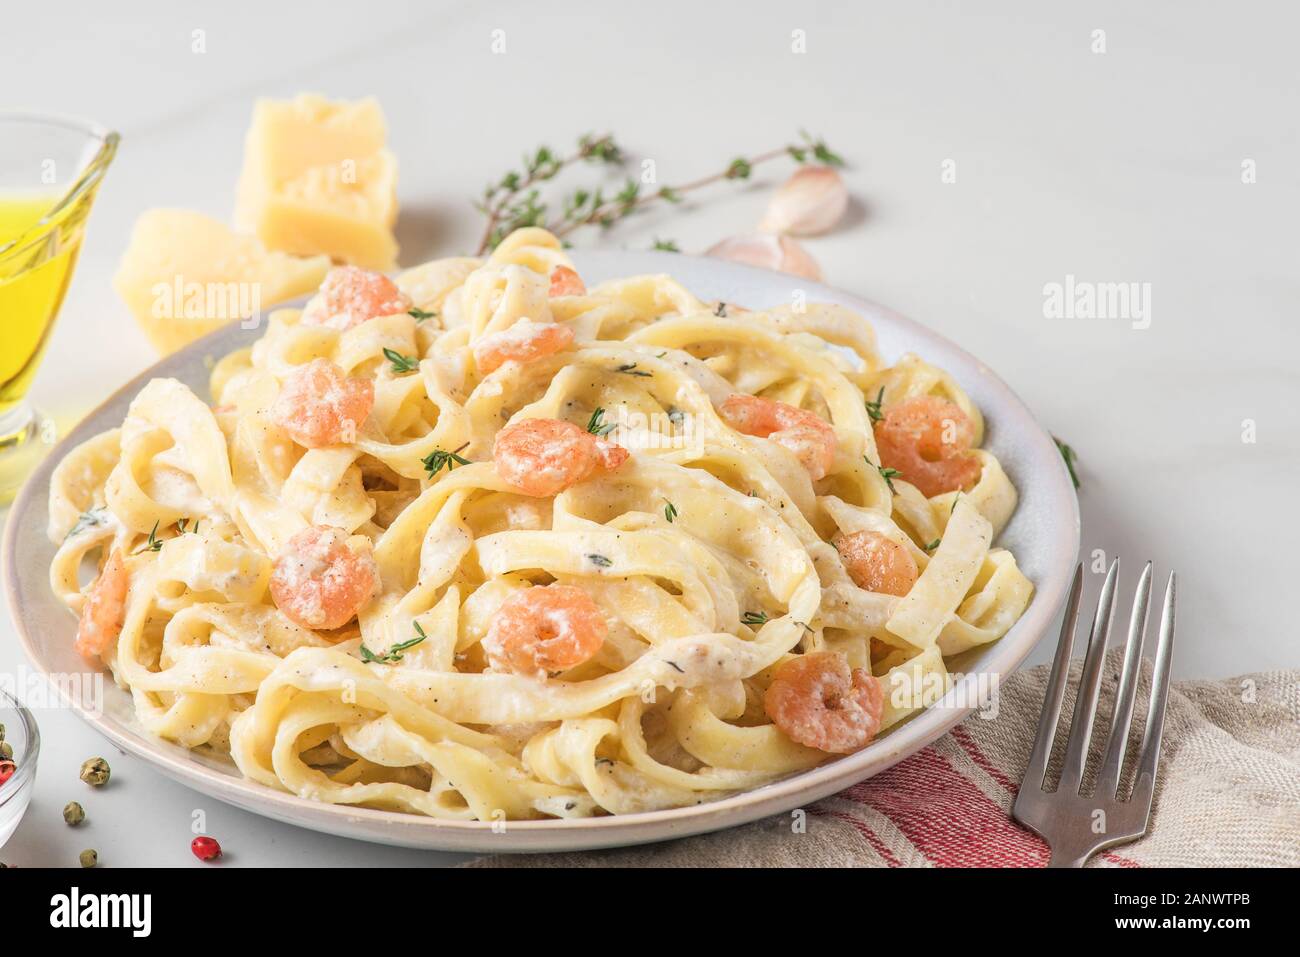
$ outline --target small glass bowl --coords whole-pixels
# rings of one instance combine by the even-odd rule
[[[0,690],[0,724],[4,724],[5,734],[4,740],[13,748],[13,758],[16,768],[12,776],[0,786],[0,847],[4,846],[17,827],[24,815],[32,795],[40,746],[39,732],[33,714],[5,691]]]

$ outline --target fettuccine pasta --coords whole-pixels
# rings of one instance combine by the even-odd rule
[[[586,288],[554,235],[528,228],[509,236],[488,259],[439,259],[389,279],[350,268],[335,269],[306,309],[273,312],[263,338],[213,367],[210,404],[175,379],[154,379],[139,392],[121,427],[86,441],[58,466],[50,491],[51,587],[80,619],[76,646],[131,692],[140,725],[166,740],[227,754],[247,778],[312,800],[482,821],[629,813],[698,804],[757,787],[861,747],[942,695],[950,680],[945,659],[1001,637],[1025,610],[1033,588],[995,539],[1017,505],[1015,488],[982,443],[981,415],[952,377],[911,354],[886,367],[867,323],[839,305],[812,304],[757,311],[700,299],[666,275],[635,276]],[[83,560],[95,562],[94,580],[81,584]]]

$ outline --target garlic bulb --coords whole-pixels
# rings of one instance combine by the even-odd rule
[[[800,236],[818,235],[829,231],[841,220],[848,206],[849,194],[844,182],[835,170],[826,166],[804,166],[799,169],[779,188],[770,201],[766,215],[759,227],[762,231]]]
[[[799,244],[783,235],[752,234],[725,239],[708,249],[705,255],[735,262],[779,271],[820,282],[822,275],[819,266]]]

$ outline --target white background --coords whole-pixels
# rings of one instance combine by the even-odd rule
[[[1281,612],[1295,590],[1300,428],[1297,346],[1300,85],[1294,59],[1295,16],[1282,3],[1094,3],[1071,10],[1045,3],[560,3],[315,3],[13,4],[0,31],[0,89],[11,106],[88,116],[122,132],[123,144],[92,218],[85,251],[33,396],[66,427],[154,357],[108,284],[135,218],[146,207],[179,205],[228,219],[253,98],[316,91],[338,97],[379,96],[400,162],[402,263],[471,251],[481,225],[468,200],[536,144],[565,147],[583,132],[612,130],[635,159],[654,158],[661,183],[689,180],[791,140],[802,127],[821,134],[847,159],[856,205],[843,229],[805,244],[832,284],[879,301],[931,326],[988,362],[1082,458],[1083,549],[1125,557],[1129,589],[1143,560],[1180,571],[1178,676],[1212,677],[1297,664],[1297,638]],[[96,846],[105,865],[195,863],[187,849],[196,809],[228,850],[227,864],[441,863],[455,858],[323,837],[229,808],[169,781],[111,748],[67,712],[41,711],[45,748],[32,810],[0,859],[27,866],[74,863],[81,847]],[[647,214],[608,233],[577,234],[576,243],[647,248],[655,237],[673,238],[688,253],[752,228],[787,167],[776,163],[747,186],[720,185],[681,206]],[[1151,327],[1137,330],[1126,320],[1044,319],[1043,287],[1070,274],[1083,281],[1151,283]],[[93,795],[75,777],[81,759],[105,751],[116,772],[111,787]],[[0,671],[21,675],[26,666],[6,617],[0,614]],[[78,798],[90,817],[76,832],[61,823],[62,803]],[[506,53],[491,52],[493,30],[504,30]],[[1245,419],[1256,422],[1258,442],[1242,442]],[[940,181],[944,161],[956,162],[956,183]],[[793,31],[804,31],[807,53],[792,53]],[[206,53],[193,52],[194,30],[203,30]],[[1096,29],[1105,31],[1105,53],[1093,52]],[[1259,181],[1242,183],[1248,159]],[[1030,661],[1050,658],[1050,639]]]

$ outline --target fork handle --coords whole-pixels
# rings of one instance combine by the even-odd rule
[[[1091,855],[1091,851],[1080,854],[1076,851],[1053,848],[1048,866],[1050,868],[1082,868]]]

